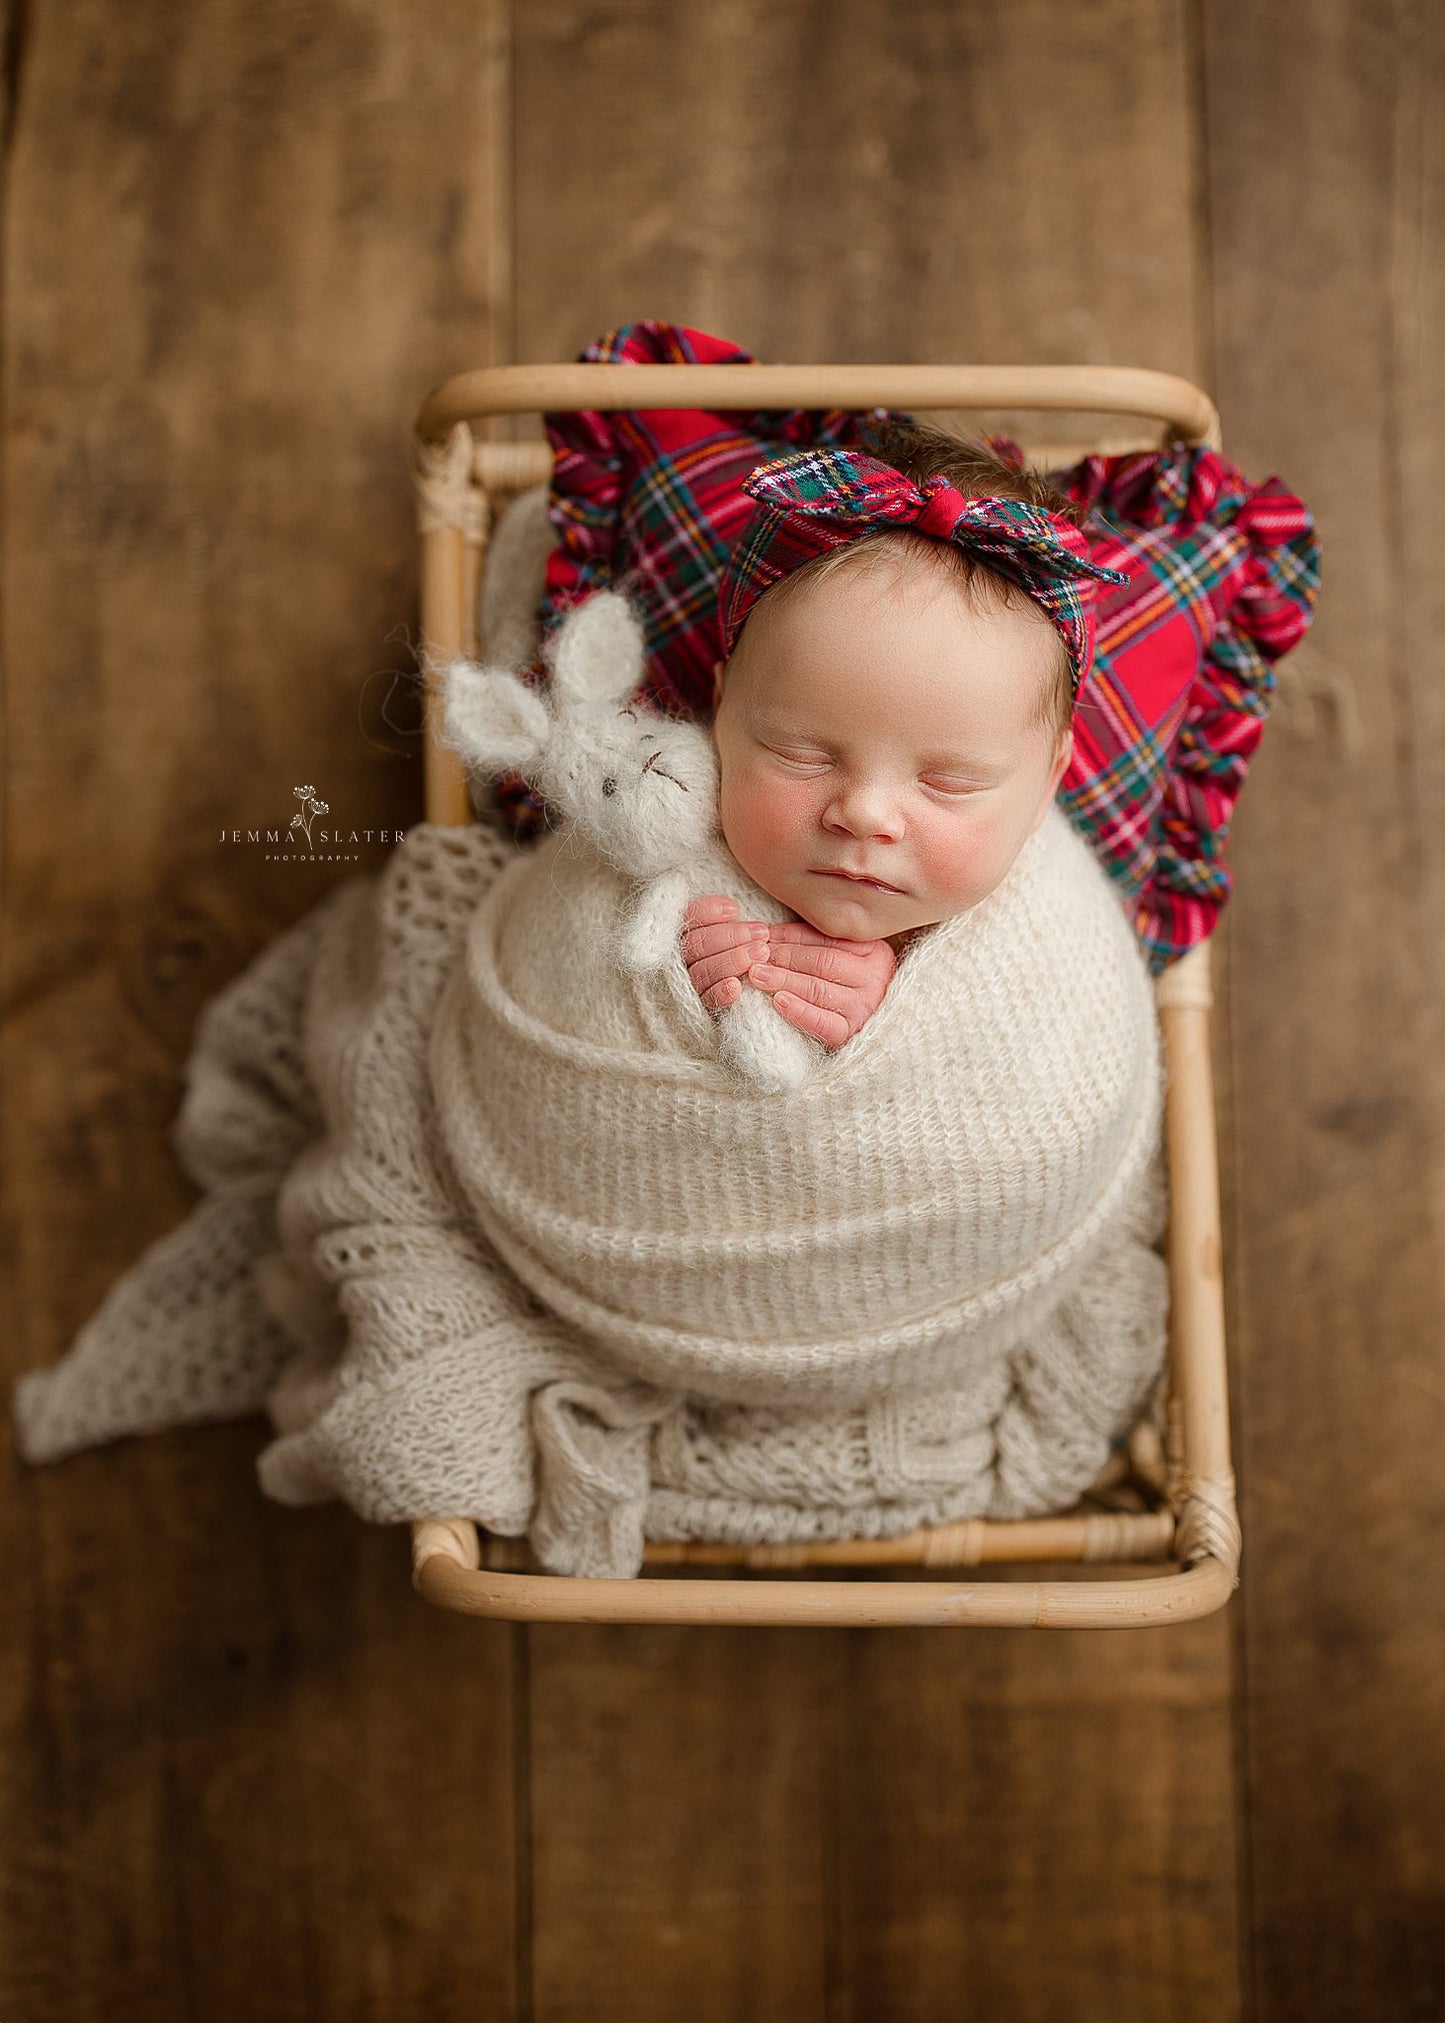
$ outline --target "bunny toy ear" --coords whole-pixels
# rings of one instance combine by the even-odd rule
[[[623,703],[644,677],[643,629],[626,598],[615,592],[597,591],[574,609],[556,634],[552,657],[554,685],[558,695],[575,704]]]
[[[444,740],[469,763],[485,770],[527,769],[542,753],[550,735],[551,719],[541,699],[512,673],[459,659],[446,668],[445,678]]]

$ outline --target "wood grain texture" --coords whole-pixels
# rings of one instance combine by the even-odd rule
[[[686,11],[661,0],[545,0],[519,12],[515,56],[518,357],[562,360],[607,328],[650,315],[729,336],[770,361],[1124,362],[1193,376],[1203,301],[1191,226],[1193,87],[1182,0],[1109,0],[1079,9],[1033,0],[1000,9],[929,0],[898,10],[862,0],[723,0]],[[1049,431],[1071,440],[1068,418],[1052,417]]]
[[[1245,1539],[1243,1722],[1256,2011],[1261,2023],[1438,2018],[1445,2006],[1445,1587],[1438,1573],[1445,1498],[1439,1451],[1445,1410],[1439,1319],[1445,1294],[1445,995],[1442,986],[1445,681],[1439,551],[1445,228],[1445,33],[1438,8],[1328,0],[1299,35],[1279,10],[1207,7],[1207,134],[1218,335],[1218,394],[1232,450],[1253,474],[1277,467],[1319,514],[1326,563],[1316,649],[1346,671],[1359,700],[1360,740],[1352,751],[1329,719],[1313,740],[1267,739],[1236,831],[1231,1003],[1236,1105],[1233,1248]]]
[[[3,1225],[8,1264],[6,1375],[53,1360],[117,1274],[190,1205],[165,1140],[195,1013],[219,985],[339,876],[380,867],[379,843],[343,862],[267,863],[263,847],[219,842],[221,830],[289,822],[297,782],[313,781],[336,824],[395,829],[418,811],[416,739],[386,731],[377,697],[407,665],[417,557],[407,458],[410,415],[430,382],[492,353],[508,313],[493,285],[506,214],[493,157],[503,46],[485,4],[434,8],[425,37],[389,4],[164,7],[39,0],[11,20],[4,288],[3,648],[6,712]],[[511,2013],[516,1982],[511,1637],[460,1633],[407,1595],[405,1532],[368,1530],[342,1511],[280,1512],[259,1498],[252,1462],[265,1430],[256,1422],[89,1454],[51,1471],[4,1470],[7,1622],[0,1690],[0,2014],[27,2019]]]
[[[608,2013],[601,1993],[625,1989],[628,2017],[1056,2018],[1223,2023],[1239,2015],[1228,1616],[1155,1635],[903,1634],[686,1638],[643,1679],[622,1631],[534,1633],[531,1691],[537,2019]],[[1194,149],[1197,66],[1183,6],[1007,7],[727,4],[683,11],[654,0],[547,0],[516,15],[517,356],[562,359],[605,329],[648,314],[702,326],[770,358],[1133,362],[1200,377],[1207,269],[1198,235]]]
[[[944,2018],[964,2013],[1016,2023],[1218,2017],[1238,2014],[1233,1934],[1231,1715],[1219,1643],[1200,1627],[1125,1634],[1003,1632],[950,1645],[924,1633],[850,1633],[843,1658],[837,1772],[841,1825],[838,2017]]]
[[[595,2018],[806,2018],[826,2014],[829,1934],[825,1868],[833,1838],[825,1798],[831,1769],[826,1712],[837,1639],[804,1631],[554,1627],[530,1631],[534,2014],[559,2023],[588,2023]]]

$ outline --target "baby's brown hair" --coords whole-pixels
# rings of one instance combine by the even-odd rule
[[[937,427],[906,418],[870,419],[861,429],[861,447],[920,487],[929,477],[942,476],[966,497],[993,496],[1020,501],[1083,526],[1088,514],[1045,474],[1010,461],[982,439],[959,436]],[[780,602],[804,583],[815,583],[864,556],[907,547],[958,572],[967,587],[984,582],[987,594],[1008,605],[1036,607],[1023,589],[991,568],[967,548],[899,529],[869,534],[827,552],[800,567],[764,594],[769,602]],[[1042,685],[1035,719],[1059,744],[1071,726],[1074,702],[1071,667],[1065,642],[1054,627],[1049,627],[1053,648],[1050,674]]]

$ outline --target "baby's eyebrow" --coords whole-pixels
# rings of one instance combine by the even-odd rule
[[[834,740],[813,730],[780,719],[754,720],[750,728],[753,735],[764,739],[805,746],[832,754],[839,749]]]
[[[775,732],[801,736],[810,734],[799,720],[778,713],[768,705],[753,709],[750,715],[750,721],[755,728],[762,728]]]
[[[954,773],[985,781],[994,781],[1004,776],[1008,768],[998,763],[958,754],[927,755],[919,761],[922,771]]]

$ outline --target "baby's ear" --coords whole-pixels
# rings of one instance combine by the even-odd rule
[[[628,601],[616,592],[599,591],[590,596],[567,617],[555,637],[552,655],[554,685],[559,695],[576,704],[623,703],[643,678],[643,636],[641,626]]]
[[[1072,760],[1074,753],[1074,733],[1071,725],[1062,734],[1055,755],[1055,761],[1052,774],[1052,790],[1056,792]]]
[[[450,664],[444,676],[445,708],[443,738],[466,761],[484,770],[527,769],[544,751],[551,732],[551,719],[541,699],[512,673],[460,659]]]
[[[1035,819],[1028,833],[1034,835],[1042,825],[1053,805],[1063,777],[1073,756],[1074,746],[1073,730],[1068,728],[1056,743],[1053,765],[1040,800]]]

